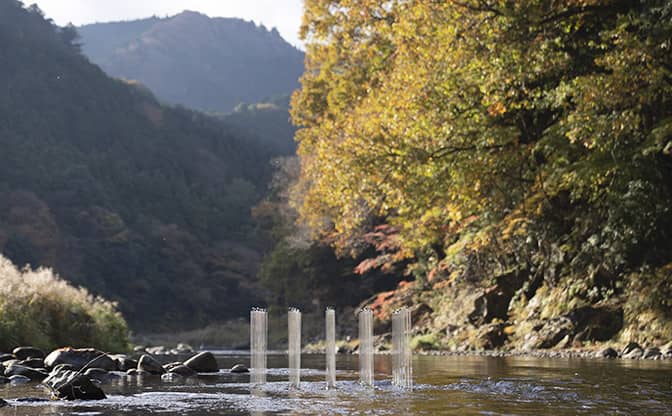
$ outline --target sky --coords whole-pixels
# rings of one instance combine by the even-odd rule
[[[35,3],[42,9],[46,16],[54,20],[57,25],[63,26],[70,22],[78,26],[90,23],[136,19],[148,17],[155,15],[161,17],[169,16],[177,14],[184,10],[198,11],[212,17],[237,17],[266,26],[269,30],[274,27],[278,29],[283,38],[295,46],[302,46],[298,34],[303,8],[303,0],[24,0],[24,4],[29,5]]]

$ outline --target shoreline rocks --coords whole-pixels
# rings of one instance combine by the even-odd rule
[[[108,371],[116,371],[118,367],[117,363],[110,356],[103,352],[92,348],[84,348],[78,349],[66,347],[57,349],[51,352],[44,360],[45,367],[52,369],[60,364],[68,364],[78,370],[88,365],[90,367],[102,368]]]
[[[47,379],[44,380],[43,384],[49,387],[54,397],[65,400],[101,400],[106,398],[105,393],[96,385],[92,381],[88,375],[70,370],[62,369],[52,372]]]
[[[202,352],[195,355],[184,362],[184,365],[199,373],[211,373],[219,371],[219,367],[217,362],[214,356],[211,352]]]
[[[154,358],[151,355],[143,354],[140,358],[137,365],[137,371],[144,371],[150,374],[159,375],[166,373],[166,369]]]

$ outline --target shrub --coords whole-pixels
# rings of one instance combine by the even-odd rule
[[[33,345],[46,350],[64,346],[83,347],[94,347],[110,352],[124,352],[129,348],[127,324],[114,303],[99,297],[92,296],[86,289],[74,287],[58,277],[51,269],[43,268],[34,270],[27,267],[21,270],[0,254],[0,350],[7,351],[18,345]]]

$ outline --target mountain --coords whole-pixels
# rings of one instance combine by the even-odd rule
[[[286,156],[296,154],[296,144],[293,138],[296,132],[296,127],[290,123],[289,106],[289,96],[283,96],[260,103],[250,104],[239,104],[233,112],[224,114],[212,114],[212,115],[237,128],[257,138],[267,149],[275,154]]]
[[[0,251],[15,263],[48,266],[74,283],[116,301],[135,330],[192,327],[214,320],[246,314],[251,304],[261,302],[255,275],[260,256],[250,209],[264,193],[271,173],[269,161],[274,155],[261,141],[233,125],[186,109],[163,106],[147,89],[135,83],[111,78],[80,53],[73,27],[57,28],[34,5],[27,9],[17,0],[0,0],[0,187]],[[257,28],[261,37],[274,35]]]
[[[298,80],[303,71],[304,53],[283,40],[276,29],[268,30],[251,22],[233,18],[212,18],[196,12],[187,11],[168,18],[150,18],[127,22],[99,23],[79,27],[84,54],[109,74],[116,77],[137,80],[156,93],[159,98],[167,102],[205,111],[230,112],[239,104],[264,101],[269,97],[288,95],[299,86]]]

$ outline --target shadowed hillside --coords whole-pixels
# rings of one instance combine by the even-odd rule
[[[236,316],[260,299],[254,278],[259,258],[250,211],[265,189],[270,173],[271,152],[235,127],[191,111],[162,106],[144,87],[110,78],[81,55],[72,28],[58,29],[45,19],[37,8],[24,9],[19,1],[0,0],[0,160],[0,251],[15,263],[49,266],[75,283],[120,302],[120,307],[134,329],[196,326],[211,320]],[[188,13],[184,18],[202,18]]]

